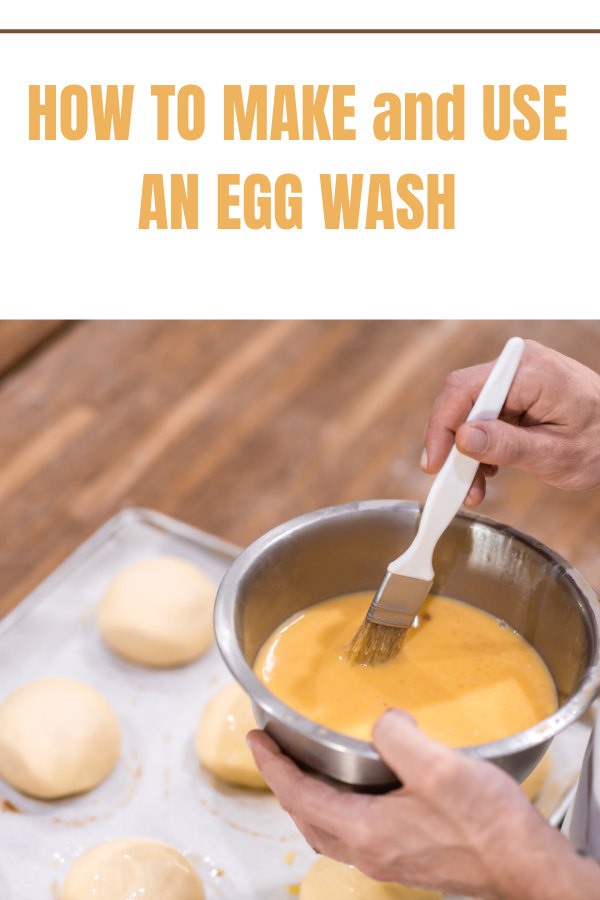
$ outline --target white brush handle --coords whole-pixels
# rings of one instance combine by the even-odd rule
[[[448,457],[432,485],[423,510],[417,535],[408,550],[388,566],[388,572],[428,581],[433,581],[432,555],[438,540],[458,511],[468,492],[476,473],[479,462],[460,453],[454,445]],[[466,421],[490,420],[498,418],[517,370],[524,348],[524,340],[515,336],[508,341],[483,387]]]

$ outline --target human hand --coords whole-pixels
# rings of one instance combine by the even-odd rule
[[[430,475],[439,472],[454,442],[460,452],[479,461],[481,465],[465,501],[466,506],[477,506],[485,496],[486,478],[496,474],[498,466],[511,465],[522,469],[559,488],[577,490],[600,487],[600,376],[580,363],[528,339],[517,372],[498,420],[466,423],[466,419],[493,366],[492,362],[452,372],[445,380],[441,393],[435,401],[426,431],[421,467]]]
[[[491,763],[470,760],[424,735],[407,713],[391,709],[378,720],[373,731],[373,744],[404,786],[383,796],[343,793],[302,772],[263,731],[252,731],[248,737],[257,765],[281,804],[316,851],[357,867],[373,879],[495,900],[573,900],[600,895],[600,867],[591,860],[580,859],[571,843],[548,825],[530,804],[525,794],[511,778]]]

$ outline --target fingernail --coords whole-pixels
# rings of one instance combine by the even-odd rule
[[[473,501],[470,492],[466,497],[464,501],[464,505],[468,507],[472,506],[473,505]]]
[[[412,715],[405,710],[393,706],[388,708],[383,712],[382,717],[388,717],[389,715],[393,715],[393,717],[400,717],[401,720],[406,721],[408,720],[414,724],[416,724],[414,719]]]
[[[382,715],[387,715],[391,714],[398,715],[398,714],[402,715],[403,711],[401,710],[397,707],[391,706],[384,710],[384,711]]]
[[[426,448],[424,448],[421,455],[420,464],[421,468],[425,470],[427,466],[427,452]]]
[[[465,451],[479,455],[485,451],[488,445],[489,441],[487,433],[482,429],[476,426],[470,426],[469,428],[465,445]]]

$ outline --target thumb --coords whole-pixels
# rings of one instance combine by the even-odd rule
[[[512,425],[500,420],[483,420],[485,421],[467,422],[460,426],[456,433],[455,441],[457,449],[463,454],[486,464],[501,466],[509,465],[525,469],[533,468],[549,452],[546,446],[547,439],[531,428]]]
[[[390,708],[376,721],[372,734],[372,742],[376,749],[387,764],[396,774],[401,782],[406,785],[417,783],[429,773],[433,765],[441,760],[453,760],[456,754],[448,747],[431,739],[420,730],[412,716],[406,712],[395,708]]]

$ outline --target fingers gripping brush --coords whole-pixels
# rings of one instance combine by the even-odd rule
[[[431,488],[422,512],[418,532],[413,542],[403,555],[391,562],[364,621],[347,648],[350,661],[359,664],[376,664],[385,662],[397,654],[406,635],[429,592],[434,578],[432,563],[433,553],[438,540],[458,511],[468,492],[477,471],[478,462],[460,453],[454,446]],[[508,341],[480,393],[466,421],[478,421],[498,418],[517,370],[524,347],[523,339],[516,337]]]

